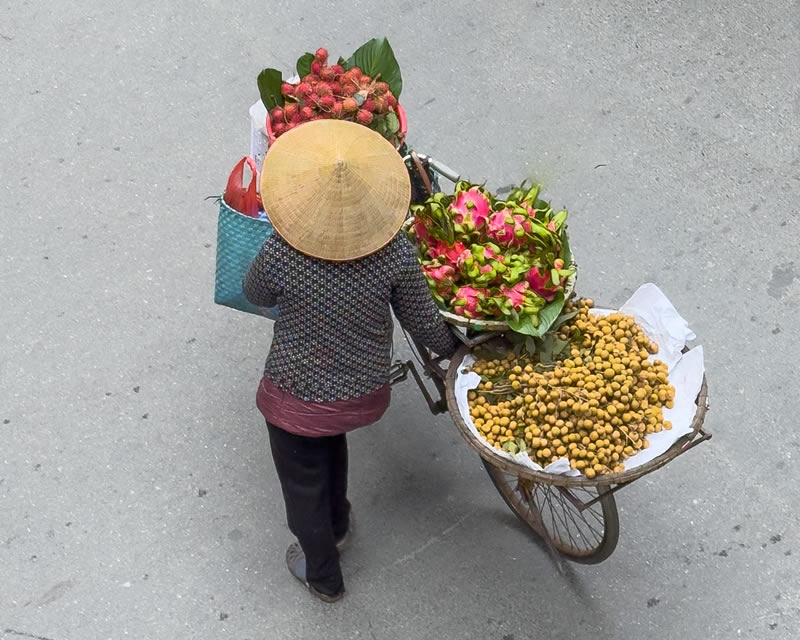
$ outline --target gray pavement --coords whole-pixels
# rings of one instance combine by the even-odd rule
[[[249,2],[19,0],[0,4],[0,323],[0,636],[3,640],[360,638],[521,640],[530,638],[655,639],[797,638],[800,634],[797,394],[800,202],[800,7],[787,1],[536,1],[376,3]],[[254,396],[272,325],[212,304],[216,210],[202,197],[221,192],[230,167],[247,150],[248,106],[257,98],[254,77],[264,65],[290,67],[301,51],[325,44],[335,56],[385,32],[403,65],[412,143],[495,188],[530,175],[546,182],[548,195],[571,210],[572,243],[581,265],[579,291],[618,304],[644,280],[660,283],[706,345],[714,440],[619,494],[622,535],[617,553],[600,566],[575,566],[565,578],[517,525],[447,416],[432,419],[411,384],[395,390],[392,407],[380,424],[353,434],[351,487],[359,530],[343,562],[349,592],[333,607],[313,601],[284,571],[283,552],[291,539]]]

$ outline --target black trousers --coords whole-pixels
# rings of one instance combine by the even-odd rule
[[[295,435],[267,422],[272,454],[285,502],[288,526],[297,539],[306,556],[307,580],[316,590],[329,595],[337,594],[344,588],[336,542],[348,531],[350,507],[347,497],[348,450],[345,435],[313,438]]]

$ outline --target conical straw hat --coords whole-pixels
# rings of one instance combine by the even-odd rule
[[[295,249],[310,256],[333,261],[353,260],[371,254],[388,244],[402,226],[410,204],[410,179],[403,161],[397,150],[379,134],[360,124],[335,120],[320,120],[303,124],[282,135],[267,152],[262,169],[261,198],[270,220],[281,237]]]

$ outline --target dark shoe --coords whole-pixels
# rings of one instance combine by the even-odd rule
[[[338,601],[344,596],[344,587],[338,594],[330,595],[323,593],[319,591],[309,584],[306,578],[306,559],[303,551],[299,544],[295,542],[288,547],[286,554],[286,561],[289,572],[296,578],[315,596],[324,602],[331,603]]]
[[[341,538],[336,541],[336,547],[339,552],[343,551],[349,540],[353,531],[353,524],[354,526],[352,508],[349,512],[348,521],[348,529]]]

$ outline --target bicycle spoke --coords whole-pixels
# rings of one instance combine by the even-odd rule
[[[561,539],[560,534],[559,528],[560,522],[556,520],[556,510],[553,505],[552,499],[551,492],[546,489],[544,491],[545,499],[551,519],[553,523],[553,533],[552,537],[555,538]]]
[[[584,514],[587,511],[591,513],[593,517],[597,518],[596,514],[590,510],[586,510],[582,512],[572,505],[573,508],[569,510],[568,514],[574,523],[576,527],[580,532],[582,536],[586,537],[585,529],[588,529],[591,533],[596,542],[602,541],[602,534],[597,532],[587,520]],[[576,496],[574,496],[576,500],[581,500]],[[598,522],[602,527],[602,520]]]
[[[562,503],[566,500],[565,505],[565,511],[574,524],[579,536],[583,539],[588,542],[586,534],[580,522],[581,522],[585,525],[589,524],[582,520],[579,522],[576,518],[576,509],[562,494]],[[596,542],[600,541],[596,533],[591,527],[588,527]]]
[[[563,507],[561,511],[564,515],[565,527],[570,538],[570,542],[578,549],[579,540],[577,540],[573,537],[571,528],[566,521],[567,517],[576,525],[576,532],[578,537],[582,538],[583,536],[579,526],[575,521],[572,512],[573,506],[565,501],[565,496],[558,490],[558,500],[562,503]],[[557,491],[553,491],[554,495]]]
[[[552,549],[580,562],[595,562],[604,559],[598,554],[609,553],[616,541],[616,531],[607,529],[605,500],[595,487],[578,487],[568,488],[537,482],[500,470],[492,476],[496,485],[512,509],[533,532],[543,537]],[[582,506],[594,502],[589,508]]]

